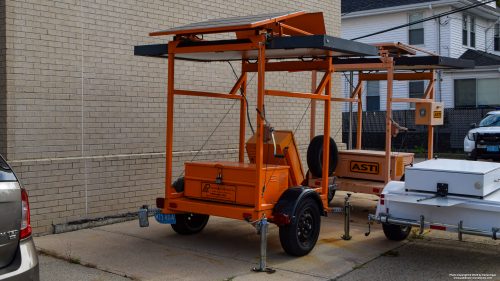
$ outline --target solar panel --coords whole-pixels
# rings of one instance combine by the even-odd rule
[[[279,21],[288,18],[305,14],[305,11],[296,11],[292,12],[287,12],[275,13],[237,17],[212,19],[188,24],[156,32],[150,33],[150,36],[168,35],[175,34],[187,34],[218,33],[228,31],[234,31],[254,28],[265,25],[271,22]]]

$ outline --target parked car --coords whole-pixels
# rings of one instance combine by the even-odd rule
[[[467,134],[464,140],[464,152],[467,160],[477,160],[477,158],[492,159],[500,158],[500,110],[496,111],[489,112],[484,119],[482,119],[479,125],[471,124],[471,129]]]
[[[28,196],[17,177],[4,158],[0,154],[0,280],[18,281],[31,280],[39,281],[39,266],[37,252],[32,238],[31,231]]]

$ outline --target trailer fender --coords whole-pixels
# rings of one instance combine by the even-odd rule
[[[283,192],[275,206],[273,213],[274,217],[274,222],[279,226],[290,223],[294,222],[296,218],[293,215],[299,203],[304,199],[310,197],[318,204],[319,211],[321,216],[327,216],[327,213],[323,205],[323,203],[318,193],[314,190],[308,187],[301,186],[290,188]]]
[[[384,188],[381,194],[380,195],[379,201],[377,207],[376,215],[379,215],[379,213],[388,213],[388,208],[389,202],[387,202],[386,197],[391,191],[391,190],[400,191],[405,191],[405,182],[399,181],[390,181]]]

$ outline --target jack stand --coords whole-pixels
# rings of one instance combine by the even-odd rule
[[[353,208],[349,201],[349,199],[351,195],[350,193],[347,193],[347,197],[345,197],[345,200],[343,206],[342,204],[344,216],[344,228],[345,234],[340,237],[345,240],[349,240],[353,237],[349,235],[350,229],[350,211]]]
[[[262,218],[256,221],[256,226],[255,224],[256,232],[261,235],[260,236],[260,267],[258,268],[252,268],[253,271],[262,272],[274,273],[276,271],[272,268],[268,268],[266,265],[266,256],[267,242],[267,238],[269,226],[269,224],[266,219],[264,213],[262,217]]]

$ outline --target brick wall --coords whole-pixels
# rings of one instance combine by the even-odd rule
[[[1,8],[0,15],[5,22],[0,29],[0,55],[3,59],[0,63],[0,116],[0,152],[4,155],[20,177],[29,194],[33,229],[36,234],[52,233],[54,224],[76,220],[136,211],[142,204],[154,204],[154,199],[163,193],[164,184],[167,71],[167,60],[133,56],[133,46],[156,43],[166,43],[172,36],[148,37],[149,32],[206,19],[293,10],[323,11],[328,35],[340,36],[340,1],[168,1],[152,0],[146,1],[68,0],[50,1],[32,0],[18,1],[0,1]],[[214,159],[237,160],[239,105],[227,100],[205,98],[175,97],[174,153],[174,179],[182,172],[184,162],[192,159],[224,115],[229,112],[223,123],[195,160]],[[220,92],[229,92],[236,80],[228,63],[199,63],[176,61],[176,88]],[[310,101],[270,97],[265,99],[268,118],[277,129],[295,129]],[[310,91],[310,73],[267,74],[266,88],[290,91]],[[309,109],[296,134],[304,164],[309,135]],[[331,132],[340,143],[341,108],[339,103],[333,103]],[[257,81],[253,78],[248,87],[251,121],[255,125],[256,87]],[[322,133],[322,104],[318,101],[317,134]],[[337,74],[333,88],[334,95],[340,97],[340,82]],[[247,139],[252,135],[247,123]],[[234,63],[238,74],[241,64]]]

